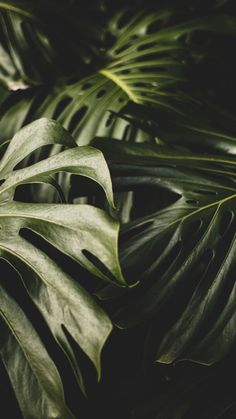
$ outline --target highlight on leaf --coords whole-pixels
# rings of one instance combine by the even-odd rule
[[[87,177],[101,185],[110,205],[113,205],[112,187],[108,169],[101,152],[91,147],[77,147],[72,138],[58,123],[44,118],[22,129],[10,142],[1,160],[0,167],[1,184],[0,189],[0,258],[8,263],[17,274],[18,279],[27,291],[28,296],[45,322],[55,342],[61,349],[69,361],[81,390],[85,392],[83,375],[71,344],[72,339],[93,363],[100,378],[101,373],[100,358],[102,349],[112,329],[112,325],[108,317],[93,298],[80,284],[77,278],[72,278],[47,253],[47,243],[86,269],[93,275],[109,281],[116,281],[121,285],[126,285],[119,264],[117,244],[120,224],[100,209],[89,205],[23,202],[16,201],[14,191],[20,184],[47,182],[57,173],[62,171],[71,174]],[[4,322],[1,344],[1,353],[21,410],[24,417],[35,417],[32,412],[33,404],[28,405],[26,391],[28,384],[33,398],[38,396],[36,417],[48,417],[55,414],[67,418],[73,417],[65,405],[61,380],[57,369],[44,347],[40,337],[17,300],[10,296],[1,283],[1,316]],[[24,168],[18,168],[19,163],[35,150],[48,144],[60,144],[68,149]],[[33,242],[21,233],[25,230],[34,233],[43,239],[46,246],[45,250],[39,245],[40,241]],[[24,378],[25,382],[24,387],[20,386],[23,366],[27,373]]]

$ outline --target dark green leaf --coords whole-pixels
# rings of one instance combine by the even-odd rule
[[[215,17],[196,20],[181,24],[168,27],[162,27],[174,12],[167,10],[162,10],[157,13],[149,14],[137,14],[133,17],[120,29],[120,22],[126,11],[121,12],[110,20],[108,31],[118,39],[111,48],[101,54],[101,60],[104,64],[98,63],[98,71],[90,76],[80,79],[76,83],[62,87],[61,84],[53,89],[35,110],[31,106],[31,101],[26,104],[17,103],[20,111],[24,106],[24,115],[29,114],[28,121],[42,116],[57,119],[74,135],[77,141],[82,145],[88,144],[95,135],[122,138],[126,124],[119,120],[115,122],[109,112],[118,112],[130,101],[137,104],[150,104],[172,109],[171,98],[176,96],[178,84],[185,79],[189,50],[181,40],[181,36],[197,31],[212,31],[228,33],[235,35],[234,19],[227,17]],[[6,127],[9,123],[10,111],[9,118],[6,112],[0,126],[3,139]],[[156,23],[161,25],[153,34],[150,29]],[[170,87],[174,89],[174,93],[170,91]]]
[[[157,202],[162,187],[175,197],[171,204],[166,204],[164,208],[129,223],[123,228],[122,262],[127,272],[129,281],[140,279],[141,283],[137,290],[130,291],[130,300],[119,309],[115,316],[116,323],[122,327],[129,327],[155,315],[171,302],[172,322],[166,330],[156,354],[156,361],[164,363],[171,363],[180,359],[188,359],[209,365],[224,357],[233,347],[235,340],[235,283],[234,279],[235,261],[235,210],[236,197],[235,168],[236,162],[234,157],[210,156],[168,150],[164,146],[126,145],[119,142],[97,141],[110,161],[115,191],[130,190],[137,194],[142,186],[151,187],[152,197]],[[175,314],[174,303],[177,298],[179,302]],[[109,296],[109,288],[104,295]]]
[[[101,152],[91,147],[77,147],[68,133],[57,122],[41,119],[22,129],[9,144],[0,163],[0,177],[3,181],[0,189],[0,257],[8,262],[20,277],[30,297],[46,322],[56,342],[64,352],[72,367],[81,388],[84,392],[84,384],[79,365],[71,345],[70,336],[91,360],[96,368],[99,378],[101,374],[100,357],[102,348],[112,329],[112,325],[108,317],[89,294],[79,285],[79,278],[75,281],[65,272],[35,243],[33,244],[21,234],[26,229],[31,231],[94,274],[107,281],[117,281],[121,285],[125,285],[119,263],[117,245],[118,239],[119,223],[100,209],[87,205],[51,204],[39,204],[14,201],[14,191],[19,184],[42,182],[54,182],[49,178],[61,171],[87,177],[100,184],[104,190],[109,203],[113,205],[112,187],[108,169]],[[23,351],[31,338],[36,332],[29,326],[30,335],[22,335],[20,346],[8,332],[1,343],[2,353],[13,386],[25,417],[30,417],[36,392],[31,363],[40,363],[40,359],[30,360],[30,365],[27,365],[27,354]],[[59,144],[71,148],[23,169],[17,169],[17,165],[34,150],[48,144]],[[50,417],[49,412],[56,408],[56,401],[60,396],[60,386],[56,392],[45,383],[34,414],[38,417]],[[8,311],[1,313],[8,325],[12,323],[11,310],[8,301],[18,310],[20,316],[14,320],[21,326],[14,325],[16,329],[20,327],[24,329],[26,321],[20,307],[3,293],[0,298]],[[24,363],[27,372],[25,380],[32,384],[32,400],[28,399],[29,405],[26,409],[27,388],[19,389],[19,371],[13,374],[14,366],[18,361]],[[32,352],[31,357],[38,356],[41,350],[40,337],[33,341],[36,353]],[[60,384],[56,384],[56,379],[51,378],[56,389]],[[58,404],[57,409],[63,409],[63,398],[61,398],[62,405]],[[65,410],[64,414],[56,417],[70,417]],[[13,346],[10,354],[9,345]],[[29,345],[29,352],[34,349]],[[16,336],[17,330],[11,332]],[[35,372],[36,376],[41,371]]]

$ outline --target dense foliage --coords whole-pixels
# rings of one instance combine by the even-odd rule
[[[159,419],[231,419],[236,415],[235,370],[236,314],[235,291],[236,177],[235,72],[236,14],[233,0],[129,1],[89,0],[85,2],[77,0],[0,0],[0,355],[0,388],[2,412],[11,419],[90,418]]]

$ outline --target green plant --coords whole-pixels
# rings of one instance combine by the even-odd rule
[[[227,419],[235,417],[235,392],[233,386],[220,384],[234,377],[235,337],[235,136],[234,95],[230,88],[234,75],[231,58],[236,34],[236,18],[230,0],[221,2],[213,0],[206,5],[199,1],[159,2],[136,0],[128,6],[121,0],[112,5],[110,1],[34,1],[4,1],[0,2],[0,261],[3,274],[0,280],[0,351],[2,359],[0,383],[4,391],[7,372],[18,406],[9,417],[40,418],[80,418],[103,417],[144,419]],[[228,91],[228,101],[222,91]]]
[[[117,249],[118,224],[101,210],[88,205],[49,204],[18,202],[14,198],[16,188],[20,185],[30,183],[49,183],[60,192],[60,187],[54,180],[53,175],[59,171],[87,177],[100,184],[105,191],[109,204],[113,206],[112,188],[107,166],[100,152],[90,147],[78,148],[68,133],[56,123],[45,119],[41,119],[24,128],[12,139],[1,160],[0,174],[1,180],[0,194],[1,198],[0,213],[0,258],[8,262],[16,272],[31,299],[43,317],[49,328],[56,342],[60,346],[70,362],[80,386],[84,392],[83,378],[68,336],[73,338],[94,364],[100,377],[100,352],[112,328],[111,322],[104,312],[99,308],[90,295],[39,248],[28,241],[22,234],[24,229],[32,231],[93,273],[101,278],[109,280],[109,275],[102,270],[102,264],[118,282],[124,283],[118,262]],[[59,417],[73,417],[65,407],[62,384],[56,367],[44,348],[40,337],[21,307],[4,289],[1,285],[1,354],[24,417],[51,417],[55,414]],[[17,168],[20,162],[37,148],[55,143],[65,146],[66,150],[25,168]],[[38,411],[34,413],[35,403]],[[95,264],[98,259],[101,265]]]

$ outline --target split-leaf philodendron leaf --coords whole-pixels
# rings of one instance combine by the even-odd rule
[[[129,290],[130,298],[124,300],[114,317],[115,322],[121,327],[131,327],[149,318],[155,318],[153,329],[158,331],[158,313],[171,303],[172,322],[162,337],[156,353],[156,361],[167,364],[186,359],[208,365],[215,363],[224,357],[232,348],[235,342],[235,279],[234,275],[236,263],[235,255],[236,245],[236,185],[235,168],[236,162],[234,157],[195,154],[171,150],[159,145],[125,144],[118,141],[97,140],[96,144],[105,154],[109,160],[115,191],[133,191],[137,196],[144,186],[152,191],[153,201],[158,209],[158,198],[164,189],[173,197],[160,209],[123,225],[121,259],[127,273],[127,280],[135,282],[138,278],[141,282],[139,286]],[[99,293],[102,298],[113,298],[117,293],[108,286]]]
[[[175,13],[173,9],[165,9],[153,13],[137,12],[130,16],[129,10],[122,10],[110,18],[106,25],[106,34],[113,39],[112,46],[101,45],[98,56],[84,78],[80,77],[73,83],[61,79],[48,90],[46,96],[42,90],[24,93],[16,96],[13,106],[7,100],[1,110],[2,116],[0,124],[1,135],[0,141],[6,140],[6,135],[13,135],[15,129],[19,129],[25,121],[29,122],[43,116],[59,120],[73,135],[78,143],[82,145],[88,144],[95,135],[122,138],[127,127],[125,121],[115,119],[110,112],[117,113],[130,102],[137,104],[145,104],[172,109],[171,100],[175,96],[181,102],[180,86],[186,81],[188,61],[192,59],[189,46],[183,41],[183,37],[197,31],[217,32],[232,35],[236,34],[234,18],[226,16],[215,16],[174,24],[170,21]],[[17,127],[9,127],[9,120],[13,120],[13,115],[17,115]],[[14,49],[17,55],[18,49],[17,44]],[[5,56],[6,67],[9,61]]]
[[[235,377],[236,332],[235,287],[236,178],[235,173],[236,140],[234,95],[236,15],[233,0],[167,0],[133,0],[128,3],[123,0],[0,0],[0,377],[1,412],[10,419],[83,419],[87,418],[178,419],[236,419]]]
[[[89,205],[53,204],[18,202],[13,198],[16,187],[22,184],[44,182],[55,183],[53,175],[61,171],[87,177],[100,184],[106,195],[109,204],[113,207],[113,197],[110,176],[106,163],[101,152],[91,147],[77,147],[72,138],[58,123],[45,119],[41,119],[22,129],[11,141],[0,162],[0,258],[8,262],[16,272],[23,283],[29,296],[45,320],[55,340],[67,356],[82,390],[84,386],[79,366],[67,335],[68,333],[91,360],[100,376],[100,352],[112,328],[109,318],[88,293],[73,279],[65,272],[45,253],[20,234],[24,228],[32,231],[95,275],[105,280],[114,280],[121,285],[125,285],[119,264],[117,247],[119,224],[102,210]],[[39,397],[36,412],[37,418],[53,417],[55,409],[60,409],[60,415],[55,417],[71,418],[63,402],[63,390],[59,375],[53,362],[43,347],[41,340],[30,321],[24,314],[24,307],[19,307],[5,291],[1,288],[0,301],[0,309],[4,325],[1,341],[1,353],[14,389],[19,401],[24,417],[36,417],[33,413],[35,396]],[[67,148],[62,152],[23,169],[18,168],[18,164],[34,150],[49,144],[60,144]],[[20,388],[23,367],[25,374],[24,383],[28,382],[29,388]]]

